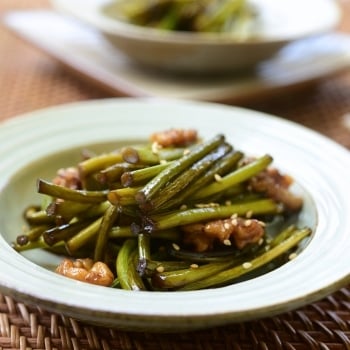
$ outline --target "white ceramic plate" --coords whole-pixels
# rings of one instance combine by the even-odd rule
[[[340,11],[334,0],[251,0],[255,6],[260,16],[259,24],[254,37],[243,40],[238,40],[229,33],[198,33],[167,31],[133,25],[110,17],[105,15],[105,8],[112,0],[51,0],[53,7],[62,12],[72,15],[96,28],[114,45],[134,61],[157,69],[180,72],[213,73],[231,71],[245,68],[250,68],[263,60],[270,58],[284,45],[294,40],[326,32],[333,28],[339,23]]]
[[[0,151],[0,291],[30,304],[36,304],[53,311],[95,324],[125,328],[133,330],[164,331],[179,331],[213,326],[272,315],[296,308],[321,298],[350,282],[348,255],[350,248],[350,202],[349,198],[350,156],[348,151],[332,141],[310,130],[282,119],[248,110],[215,104],[153,99],[109,99],[60,106],[34,112],[2,123],[0,127],[1,146]],[[297,258],[271,272],[253,279],[222,288],[187,292],[133,292],[113,289],[86,284],[60,276],[44,268],[53,263],[52,256],[39,251],[26,257],[15,252],[9,244],[21,231],[21,214],[24,207],[40,199],[35,193],[35,181],[37,177],[51,176],[58,167],[74,164],[83,146],[99,144],[95,150],[100,151],[113,145],[147,138],[151,132],[171,127],[196,127],[202,136],[208,138],[218,133],[224,133],[237,148],[253,155],[268,153],[274,155],[274,164],[294,177],[302,189],[307,189],[301,221],[316,228],[311,240]]]
[[[275,57],[258,65],[255,71],[247,74],[229,75],[211,77],[170,75],[144,69],[133,64],[120,52],[103,39],[99,31],[77,20],[53,11],[41,10],[26,11],[8,12],[3,18],[4,24],[16,34],[57,60],[78,76],[116,96],[155,96],[165,98],[177,98],[218,102],[240,103],[287,93],[302,89],[317,83],[321,80],[340,74],[350,68],[350,36],[334,32],[319,36],[299,40],[288,45],[279,52]],[[50,27],[50,36],[41,28]]]

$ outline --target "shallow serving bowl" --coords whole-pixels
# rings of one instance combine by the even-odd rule
[[[39,305],[49,310],[67,315],[94,324],[119,327],[134,330],[163,331],[179,331],[202,328],[268,316],[287,311],[319,299],[350,282],[348,255],[350,248],[350,200],[348,195],[350,172],[350,155],[348,151],[330,140],[310,130],[279,118],[244,109],[214,104],[151,99],[109,99],[60,106],[34,112],[0,124],[0,214],[0,291],[26,303]],[[308,225],[314,229],[311,239],[296,258],[276,270],[246,281],[220,288],[187,292],[133,292],[96,286],[72,280],[56,274],[49,269],[58,262],[54,256],[39,250],[23,255],[14,251],[9,244],[22,231],[22,211],[28,204],[39,203],[40,197],[35,192],[36,177],[50,178],[59,167],[75,164],[82,148],[89,146],[99,152],[111,149],[118,145],[146,139],[149,134],[169,127],[196,128],[203,137],[208,138],[218,133],[224,133],[231,143],[248,154],[258,155],[269,152],[274,158],[275,165],[295,178],[300,192],[305,197],[305,205],[299,219],[299,225]]]
[[[250,69],[260,62],[269,58],[274,55],[285,45],[295,40],[328,31],[337,25],[340,17],[339,9],[334,0],[250,0],[255,6],[260,16],[256,37],[242,41],[236,39],[229,33],[190,33],[159,30],[130,24],[114,18],[108,15],[108,7],[112,0],[51,0],[53,7],[66,14],[72,15],[99,30],[106,39],[119,50],[124,53],[135,62],[160,70],[185,73],[208,74]]]

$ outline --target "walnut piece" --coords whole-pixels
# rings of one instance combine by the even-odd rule
[[[197,223],[183,226],[182,229],[185,234],[184,237],[184,243],[193,247],[198,252],[203,252],[212,250],[215,242],[220,242],[225,245],[235,244],[238,249],[244,248],[247,244],[258,243],[264,235],[265,231],[263,223],[255,219],[246,219],[238,217],[236,218],[231,218],[220,220],[215,220],[205,223]]]
[[[87,258],[85,259],[77,259],[73,261],[69,259],[63,259],[59,266],[56,268],[56,272],[69,278],[93,284],[104,286],[111,286],[114,280],[114,275],[106,264],[102,262],[93,262],[92,259]]]

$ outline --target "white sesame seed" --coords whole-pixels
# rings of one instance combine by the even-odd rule
[[[231,246],[232,243],[231,242],[229,239],[225,239],[223,242],[223,244],[227,246]]]
[[[258,242],[258,245],[262,245],[264,243],[264,239],[262,238],[260,238]]]
[[[180,249],[179,245],[175,243],[172,243],[172,247],[177,251],[181,250]]]
[[[166,164],[169,162],[167,160],[163,159],[161,159],[160,162],[160,164]]]
[[[253,216],[253,212],[254,211],[250,210],[246,213],[246,217],[249,218],[251,218]]]
[[[190,268],[195,269],[199,268],[199,265],[194,263],[190,265]]]
[[[158,154],[160,147],[160,146],[157,142],[153,142],[151,146],[152,151],[154,154]]]
[[[238,220],[237,219],[233,219],[232,218],[231,223],[233,226],[237,226],[238,224]]]
[[[208,204],[210,205],[208,206],[213,207],[219,207],[219,203],[212,202]]]
[[[291,253],[288,258],[290,260],[292,260],[296,258],[297,257],[297,253],[293,252],[295,253]]]
[[[160,267],[159,265],[156,269],[156,271],[160,273],[164,272],[165,268],[164,270],[164,267],[160,265]]]
[[[218,174],[215,174],[214,177],[215,181],[219,182],[222,181],[222,177]]]
[[[239,216],[237,215],[239,214],[235,213],[231,215],[231,219],[235,219]]]
[[[186,149],[183,151],[183,155],[186,155],[190,153],[192,151],[190,149]]]
[[[252,267],[252,263],[250,262],[244,262],[242,265],[242,266],[244,269],[248,269]]]
[[[218,207],[219,205],[218,203],[214,203],[210,202],[212,203],[201,203],[195,204],[195,207],[200,208],[209,208]]]
[[[252,224],[252,220],[247,220],[244,222],[244,226],[248,227]]]
[[[228,230],[231,228],[231,225],[227,222],[224,223],[224,227],[227,231]]]

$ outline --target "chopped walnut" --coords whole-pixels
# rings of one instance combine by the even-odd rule
[[[255,191],[265,193],[269,197],[283,204],[287,210],[294,211],[300,210],[303,204],[303,200],[289,191],[289,186],[293,183],[293,179],[288,175],[282,175],[277,169],[273,168],[269,168],[259,174],[251,179],[249,183],[249,188]]]
[[[104,286],[111,286],[114,279],[114,275],[106,264],[102,262],[96,262],[94,263],[92,259],[78,259],[74,261],[68,259],[64,259],[56,269],[56,272],[67,277],[77,280],[93,284]]]
[[[72,189],[81,189],[81,180],[79,174],[78,169],[74,167],[69,167],[67,168],[62,168],[58,170],[56,175],[54,179],[53,178],[53,183],[60,186],[65,187]]]
[[[186,146],[196,142],[198,139],[197,131],[193,129],[170,129],[165,131],[153,133],[150,137],[151,141],[154,142],[163,147],[172,147],[170,146],[177,147]]]
[[[186,245],[190,245],[194,247],[195,251],[200,252],[212,250],[215,242],[220,242],[225,245],[235,244],[237,248],[242,249],[248,244],[253,243],[258,243],[265,233],[264,226],[261,222],[255,219],[245,219],[237,217],[233,219],[232,218],[220,220],[216,220],[205,223],[199,223],[183,226],[182,229],[185,233],[184,238],[184,242]]]

